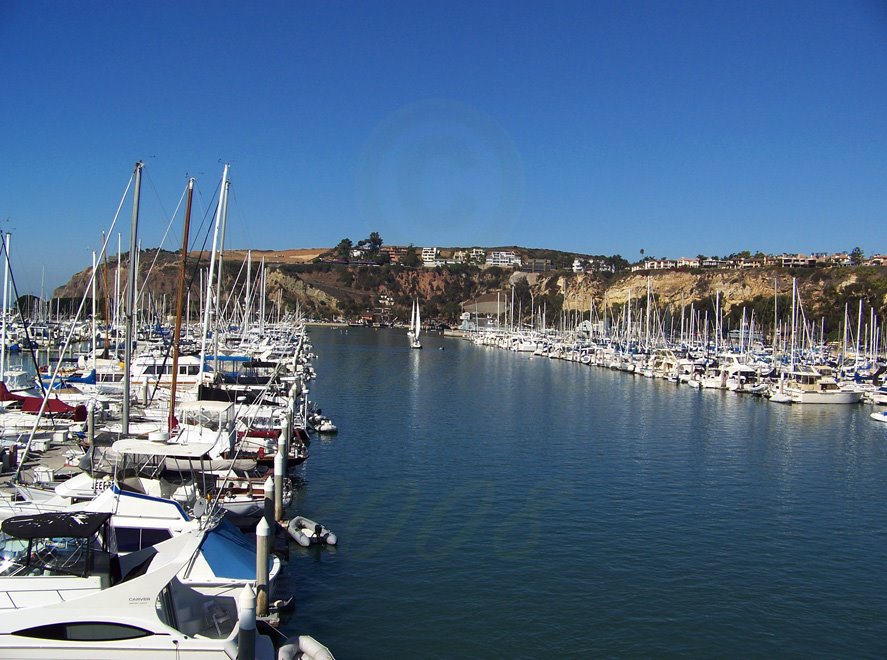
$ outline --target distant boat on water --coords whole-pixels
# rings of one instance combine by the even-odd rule
[[[410,340],[410,348],[415,349],[421,349],[422,345],[419,339],[421,331],[421,321],[418,297],[414,301],[412,310],[410,326],[408,332],[408,336]]]

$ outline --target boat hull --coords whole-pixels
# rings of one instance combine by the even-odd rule
[[[785,393],[793,403],[806,404],[855,404],[861,402],[862,392],[846,391],[814,392],[806,391],[792,391],[786,387]]]

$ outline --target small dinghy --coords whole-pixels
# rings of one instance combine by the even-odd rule
[[[320,409],[308,416],[308,421],[315,432],[332,434],[338,431],[336,425],[332,422],[330,418],[321,414]]]
[[[336,425],[331,422],[328,418],[323,420],[315,427],[318,433],[330,434],[337,433],[338,430]]]
[[[874,412],[869,415],[874,420],[887,423],[887,411],[880,411],[878,412]]]
[[[291,520],[287,526],[287,530],[291,537],[301,546],[306,547],[317,545],[336,545],[337,541],[337,536],[327,528],[316,522],[301,516],[297,516]]]

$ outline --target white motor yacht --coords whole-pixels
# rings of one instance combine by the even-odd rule
[[[38,659],[76,658],[113,659],[156,657],[236,659],[241,635],[238,625],[241,591],[252,588],[248,586],[209,596],[185,584],[177,577],[198,552],[207,532],[194,527],[166,541],[126,555],[110,552],[108,526],[111,514],[79,511],[18,516],[3,521],[0,572],[0,655],[5,658]],[[271,640],[263,635],[256,635],[255,658],[268,660],[276,656]],[[244,609],[249,620],[249,602]]]

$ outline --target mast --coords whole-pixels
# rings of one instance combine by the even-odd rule
[[[217,208],[212,249],[209,271],[207,278],[206,289],[206,298],[204,308],[204,319],[202,333],[199,373],[202,375],[205,367],[206,359],[206,344],[211,315],[212,299],[212,286],[216,260],[216,249],[218,244],[219,232],[224,203],[224,199],[227,189],[225,185],[229,166],[226,163],[223,170],[222,183],[220,189],[220,196]]]
[[[142,302],[141,301],[138,277],[140,269],[140,253],[141,249],[140,242],[136,244],[133,260],[134,266],[134,284],[133,293],[135,304],[133,312],[133,336],[137,337],[139,325],[139,317],[142,316],[141,311]],[[132,250],[129,254],[133,255]]]
[[[248,250],[247,257],[247,267],[246,286],[244,311],[243,334],[244,338],[246,337],[249,331],[249,327],[251,307],[251,250]]]
[[[103,295],[104,318],[105,324],[103,358],[107,359],[109,355],[110,309],[110,294],[108,282],[108,262],[107,249],[104,249],[103,283],[104,297]],[[104,231],[102,233],[102,245],[106,247],[106,239]]]
[[[629,287],[628,298],[628,303],[627,320],[626,327],[627,331],[626,342],[626,346],[631,343],[632,327],[631,329],[632,321],[631,319],[632,315],[632,302],[631,297],[632,291]]]
[[[261,265],[261,293],[260,306],[261,312],[260,331],[264,336],[265,329],[266,307],[266,298],[267,276],[265,262],[265,258],[263,255]]]
[[[132,345],[133,323],[135,300],[135,254],[137,247],[137,236],[141,175],[143,165],[142,161],[138,161],[135,166],[135,179],[133,199],[131,235],[129,262],[128,284],[125,315],[125,335],[123,388],[122,435],[129,435],[130,395],[130,377],[132,357]]]
[[[214,353],[217,357],[219,353],[219,331],[221,327],[222,320],[220,316],[222,310],[221,303],[221,286],[223,274],[223,262],[227,217],[228,193],[230,186],[230,181],[226,178],[223,184],[224,188],[224,205],[222,210],[221,223],[221,232],[218,250],[218,273],[216,277],[216,293],[217,317],[217,326],[214,332]]]
[[[120,283],[122,256],[122,237],[118,231],[118,239],[117,262],[115,274],[115,295],[114,318],[115,355],[115,359],[119,359],[120,337],[119,338],[120,320]]]
[[[790,368],[793,372],[795,367],[795,353],[796,331],[797,314],[796,313],[796,295],[797,287],[795,278],[792,279],[792,320],[791,343]]]
[[[776,358],[777,348],[778,348],[777,343],[778,317],[778,279],[774,277],[774,315],[773,338],[773,353],[774,359]]]
[[[2,329],[0,339],[0,382],[5,381],[5,374],[6,364],[5,359],[6,351],[8,304],[8,295],[9,287],[8,280],[10,267],[9,262],[9,251],[11,239],[11,235],[8,231],[4,237],[5,241],[4,250],[5,254],[4,267],[3,292]]]
[[[647,276],[647,294],[646,303],[645,326],[645,339],[644,337],[645,350],[649,350],[650,344],[650,333],[651,329],[650,322],[651,287],[650,276]]]
[[[179,350],[179,340],[181,331],[183,302],[187,261],[189,232],[194,182],[193,176],[188,182],[188,192],[184,223],[181,264],[176,303],[176,312],[174,332],[172,338],[172,377],[170,399],[170,409],[168,419],[168,429],[172,431],[175,411]]]
[[[91,323],[92,343],[91,341],[93,369],[95,368],[97,355],[97,344],[96,335],[97,331],[96,318],[96,312],[97,308],[96,303],[96,267],[97,269],[96,254],[93,249],[92,256],[92,263],[93,275],[91,283],[92,289],[92,319]]]
[[[860,341],[863,306],[863,301],[860,297],[859,305],[857,329],[854,362],[854,374],[857,370],[859,361]]]

